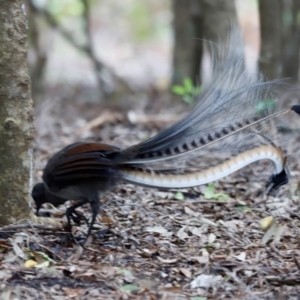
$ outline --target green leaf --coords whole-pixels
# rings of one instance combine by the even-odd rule
[[[140,290],[140,287],[135,285],[125,285],[120,288],[122,289],[120,290],[129,292],[133,291],[137,291]]]
[[[286,27],[290,27],[292,25],[293,21],[293,17],[292,12],[286,9],[286,10],[283,11],[282,16],[283,25]]]
[[[192,90],[193,90],[194,86],[192,81],[191,78],[188,77],[184,79],[183,84],[184,88],[186,92],[186,93],[191,94]]]
[[[189,104],[191,104],[193,101],[193,97],[189,95],[184,95],[183,97],[183,101]]]
[[[275,100],[273,99],[268,99],[261,101],[257,103],[256,108],[256,112],[259,113],[263,112],[265,110],[271,110],[275,108]]]
[[[186,94],[185,88],[183,86],[177,85],[172,86],[172,89],[171,89],[173,93],[178,95],[182,96]]]
[[[63,16],[81,16],[83,12],[84,8],[84,7],[81,1],[75,0],[77,1],[71,0],[63,0],[65,1],[57,0],[53,0],[48,2],[48,9],[49,11],[55,18]]]
[[[221,193],[215,193],[215,188],[214,184],[209,184],[206,188],[204,192],[204,198],[207,199],[225,200],[227,200],[229,197],[229,195]]]
[[[50,262],[49,261],[45,261],[41,263],[34,266],[36,268],[46,268],[50,266]]]
[[[38,253],[43,259],[52,263],[57,263],[52,259],[46,254],[42,252],[37,252],[39,251],[35,252]]]
[[[175,195],[175,199],[180,200],[184,200],[184,196],[182,192],[177,192]]]
[[[237,210],[241,211],[245,211],[249,209],[249,207],[245,205],[239,205],[238,207],[237,205]]]
[[[126,9],[127,9],[127,14],[126,16],[129,22],[131,31],[134,38],[138,41],[142,41],[147,39],[154,35],[155,31],[155,24],[151,20],[151,13],[150,13],[146,2],[140,1],[135,1],[132,5],[128,5]]]
[[[202,89],[202,87],[200,86],[196,86],[193,91],[194,96],[195,95],[199,95]]]
[[[213,249],[216,247],[212,244],[208,244],[204,246],[206,249]]]
[[[124,269],[120,269],[115,273],[119,274],[123,274],[127,276],[133,276],[131,271],[129,270]]]
[[[214,194],[215,189],[214,184],[211,183],[210,185],[209,183],[204,192],[204,198],[207,199],[211,199],[211,198]]]

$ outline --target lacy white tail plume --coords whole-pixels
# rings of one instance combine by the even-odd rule
[[[213,60],[212,77],[202,88],[202,92],[196,99],[197,103],[193,110],[185,118],[148,140],[123,151],[124,162],[121,162],[122,177],[127,181],[147,186],[173,188],[195,186],[219,179],[255,161],[264,159],[272,161],[275,166],[275,174],[271,179],[270,183],[275,188],[288,181],[285,171],[285,158],[281,150],[274,142],[274,133],[273,118],[291,111],[290,109],[275,112],[275,99],[273,93],[276,82],[263,82],[263,77],[259,72],[250,74],[246,69],[244,57],[241,51],[244,47],[241,35],[237,29],[233,29],[229,48],[224,50],[224,54],[219,61]]]

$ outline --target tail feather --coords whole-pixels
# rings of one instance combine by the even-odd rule
[[[146,141],[140,143],[122,151],[122,156],[128,158],[123,160],[125,164],[137,164],[150,163],[158,160],[162,161],[184,155],[186,155],[195,150],[206,147],[222,139],[224,139],[250,127],[289,111],[285,110],[279,112],[275,112],[275,100],[271,91],[279,81],[264,82],[262,75],[258,72],[251,73],[246,70],[243,52],[236,49],[243,49],[243,42],[241,34],[237,28],[233,28],[229,47],[223,51],[220,59],[211,58],[213,65],[210,80],[204,84],[201,94],[197,96],[197,103],[193,110],[184,118],[155,136]]]
[[[122,162],[125,164],[142,164],[161,161],[167,160],[171,158],[177,158],[180,156],[184,156],[192,152],[211,145],[221,140],[238,133],[239,132],[267,120],[286,113],[292,111],[291,109],[285,109],[261,118],[256,117],[246,118],[240,121],[230,124],[226,127],[222,127],[218,130],[208,133],[203,130],[197,137],[193,135],[191,139],[185,136],[188,134],[181,134],[185,137],[181,139],[179,138],[171,139],[163,144],[159,146],[159,148],[154,148],[149,149],[149,146],[143,153],[140,147],[137,155],[134,159]]]

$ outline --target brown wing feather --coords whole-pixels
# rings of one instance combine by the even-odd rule
[[[70,156],[77,155],[82,153],[93,152],[119,152],[120,150],[119,148],[111,145],[99,143],[76,143],[71,145],[70,145],[65,153],[66,156]]]
[[[120,152],[120,149],[116,147],[99,143],[75,143],[64,148],[50,159],[45,169],[43,179],[48,183],[52,182],[54,184],[59,185],[70,180],[76,180],[82,178],[86,178],[90,177],[93,178],[97,177],[101,178],[112,177],[117,177],[118,172],[113,158]]]

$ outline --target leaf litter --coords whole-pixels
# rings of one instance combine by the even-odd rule
[[[66,219],[64,213],[68,203],[56,209],[46,203],[41,211],[45,219],[54,220],[39,227],[27,222],[0,228],[0,299],[190,299],[277,299],[284,295],[288,299],[296,299],[300,293],[299,199],[299,164],[291,164],[291,185],[284,187],[277,198],[270,197],[264,201],[262,196],[257,196],[258,189],[263,189],[263,185],[255,176],[255,165],[236,173],[229,177],[207,186],[181,190],[153,190],[126,184],[120,185],[113,191],[106,193],[102,199],[104,204],[97,218],[95,229],[85,250],[78,243],[87,231],[86,225],[72,226],[71,232],[65,232]],[[35,147],[37,178],[40,179],[43,167],[52,153],[69,143],[86,138],[125,147],[151,136],[166,126],[166,122],[153,113],[148,115],[150,124],[132,116],[140,113],[131,108],[129,116],[118,111],[108,110],[101,113],[100,108],[86,109],[77,104],[65,104],[68,113],[62,118],[63,111],[51,111],[57,121],[48,129],[43,128],[43,114],[50,114],[49,109],[36,118],[37,135]],[[295,142],[291,145],[292,160],[297,161],[300,151]],[[174,117],[169,110],[160,113],[173,122]],[[90,217],[89,207],[85,206],[80,212]],[[82,121],[76,123],[76,117]]]

